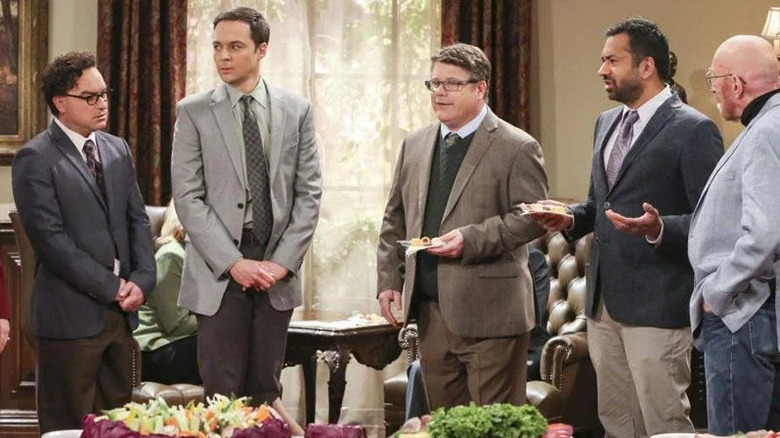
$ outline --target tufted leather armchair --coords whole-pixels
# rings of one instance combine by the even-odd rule
[[[542,378],[541,382],[529,382],[529,388],[534,388],[534,393],[527,396],[532,403],[536,400],[542,401],[556,394],[562,401],[562,421],[574,426],[577,432],[591,432],[600,429],[597,411],[596,376],[589,356],[587,342],[587,320],[585,314],[585,302],[587,293],[586,278],[592,235],[588,235],[570,244],[560,233],[548,233],[531,243],[546,254],[550,271],[550,293],[548,301],[549,316],[546,327],[551,336],[542,352],[540,365]]]

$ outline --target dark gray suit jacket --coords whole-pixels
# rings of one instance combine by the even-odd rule
[[[687,255],[687,236],[691,215],[709,175],[723,153],[722,138],[712,120],[682,102],[673,94],[656,112],[626,155],[614,186],[609,191],[604,165],[604,149],[622,114],[622,106],[603,113],[597,119],[594,137],[594,150],[588,199],[572,207],[575,220],[574,229],[567,233],[569,238],[576,239],[592,231],[594,235],[588,277],[587,316],[593,316],[598,299],[603,299],[610,316],[621,323],[664,328],[679,328],[689,326],[688,305],[693,288],[693,276]],[[657,249],[643,237],[630,235],[617,230],[606,217],[605,210],[610,209],[625,216],[636,217],[643,215],[642,202],[653,204],[662,215],[664,231],[661,245]]]
[[[120,284],[119,277],[135,282],[147,297],[156,284],[156,269],[148,220],[138,186],[129,148],[123,139],[98,131],[96,136],[100,159],[104,171],[108,205],[103,200],[94,178],[78,150],[56,123],[51,123],[48,129],[35,137],[19,150],[13,162],[12,177],[15,202],[24,227],[36,254],[36,273],[32,294],[33,326],[37,337],[60,339],[74,339],[94,336],[102,330],[105,311],[113,303]],[[127,320],[131,330],[138,326],[137,313],[127,313]],[[120,262],[121,269],[118,277],[113,274],[115,253]]]

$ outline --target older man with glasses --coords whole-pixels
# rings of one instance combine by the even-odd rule
[[[777,223],[780,213],[780,85],[776,55],[771,45],[760,37],[743,35],[730,38],[718,47],[705,79],[717,102],[720,113],[727,121],[741,121],[745,128],[718,163],[703,192],[691,221],[688,250],[695,277],[690,313],[695,345],[704,352],[706,378],[709,431],[717,435],[726,435],[763,428],[767,425],[776,370],[773,361],[777,353],[776,292],[780,238]]]
[[[544,229],[522,215],[518,204],[546,198],[547,186],[541,147],[530,135],[498,118],[486,105],[491,66],[482,49],[466,44],[456,44],[444,48],[432,58],[431,80],[425,82],[437,121],[410,134],[402,145],[383,221],[378,252],[378,297],[382,313],[390,323],[397,323],[391,305],[399,309],[403,301],[405,321],[419,320],[422,374],[431,408],[467,404],[471,401],[481,404],[500,402],[525,404],[526,359],[530,333],[534,325],[533,282],[528,266],[527,243],[543,234]],[[442,244],[405,258],[397,242],[421,236],[440,237]]]

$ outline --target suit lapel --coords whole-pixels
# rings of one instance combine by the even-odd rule
[[[97,186],[94,176],[87,166],[83,157],[79,152],[77,148],[64,132],[60,128],[55,122],[51,122],[49,129],[49,134],[53,142],[60,151],[69,161],[73,165],[89,187],[103,209],[107,211],[107,207]]]
[[[244,167],[242,164],[240,148],[242,144],[236,133],[236,126],[232,111],[230,100],[226,89],[226,85],[222,85],[214,90],[210,106],[215,117],[230,159],[236,172],[244,188],[248,187],[245,177]]]
[[[112,211],[110,207],[115,192],[116,182],[115,180],[116,172],[110,171],[114,162],[117,158],[109,142],[109,138],[99,131],[96,134],[96,146],[103,171],[103,176],[106,192],[106,200],[109,206],[108,212]]]
[[[623,176],[639,154],[647,147],[666,124],[668,120],[681,105],[681,101],[674,95],[662,104],[647,123],[640,135],[633,144],[626,155],[614,184],[613,189],[619,184]]]
[[[717,164],[704,187],[694,210],[694,219],[701,203],[707,193],[712,181],[722,168],[733,156],[740,146],[744,137],[752,127],[756,121],[762,117],[765,112],[776,106],[780,105],[780,94],[774,96],[765,104],[761,110],[753,119],[739,134],[732,144],[726,151]]]
[[[408,163],[418,163],[419,180],[418,189],[418,208],[421,213],[419,217],[415,219],[419,222],[413,226],[412,234],[419,236],[422,232],[422,216],[425,211],[430,180],[431,169],[436,143],[439,139],[440,128],[440,124],[436,123],[429,126],[428,132],[421,136],[422,140],[422,144],[410,144],[406,146],[407,152],[407,157],[403,160]]]
[[[595,144],[597,148],[597,158],[596,167],[599,180],[603,187],[608,188],[608,183],[606,173],[606,169],[604,165],[604,155],[607,144],[613,133],[619,124],[622,114],[622,106],[611,111],[605,115],[602,124],[608,128],[606,130],[600,129],[595,140]]]
[[[277,92],[276,88],[266,83],[266,87],[268,91],[269,103],[271,107],[270,136],[271,144],[270,146],[269,181],[272,186],[278,171],[282,147],[282,143],[284,135],[285,123],[287,116],[286,104],[281,95]]]
[[[465,187],[485,153],[490,147],[494,140],[493,132],[498,128],[498,119],[489,108],[487,114],[477,130],[460,167],[455,180],[442,217],[442,223],[447,218],[462,194]]]

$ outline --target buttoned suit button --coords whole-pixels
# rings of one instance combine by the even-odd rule
[[[600,241],[599,237],[597,237],[594,239],[596,244],[598,245],[600,242]]]
[[[240,242],[236,239],[233,239],[233,243],[236,245],[240,244],[238,243]]]
[[[608,209],[610,209],[611,205],[609,201],[608,201],[604,203],[603,206],[605,210]]]
[[[242,203],[238,203],[237,206],[238,209],[242,209],[244,208],[244,204]]]

